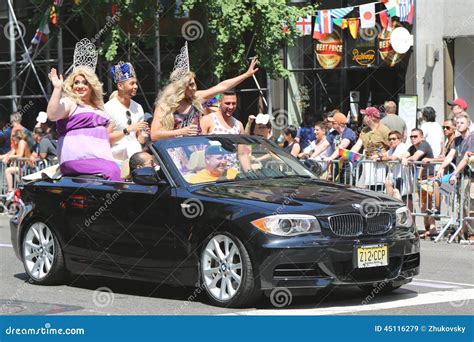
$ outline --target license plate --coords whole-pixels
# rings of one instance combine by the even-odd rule
[[[366,268],[382,266],[388,265],[388,245],[371,245],[369,246],[359,246],[357,249],[357,268]]]

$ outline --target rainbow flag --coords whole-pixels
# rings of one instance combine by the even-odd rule
[[[346,160],[347,160],[353,163],[356,163],[364,159],[364,155],[345,149],[339,148],[338,150],[340,158]]]
[[[423,175],[423,167],[417,167],[416,170],[416,177],[418,180],[422,179]]]

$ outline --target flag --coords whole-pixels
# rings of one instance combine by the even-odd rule
[[[39,27],[36,32],[31,42],[31,44],[35,45],[41,43],[46,43],[48,40],[48,36],[50,32],[47,20],[49,11],[49,8],[48,10],[43,17],[40,22]]]
[[[347,27],[347,20],[345,19],[338,18],[334,18],[333,21],[333,23],[340,27],[342,28],[340,29],[346,29]]]
[[[422,179],[423,175],[423,167],[416,167],[416,177],[418,180]]]
[[[316,40],[320,40],[325,38],[326,35],[320,32],[320,27],[319,23],[318,16],[315,16],[315,19],[313,33],[312,38]]]
[[[389,14],[391,17],[395,16],[399,16],[399,0],[389,0],[384,4],[387,9]]]
[[[400,0],[399,3],[399,14],[400,22],[408,22],[408,18],[411,10],[412,0]]]
[[[413,24],[414,14],[414,2],[413,0],[411,5],[410,10],[407,21],[410,25]]]
[[[50,18],[51,22],[55,27],[57,24],[57,14],[56,7],[54,4],[52,7],[51,5]]]
[[[347,160],[353,163],[356,163],[364,159],[364,155],[351,151],[346,149],[338,148],[338,152],[341,159]]]
[[[325,34],[328,33],[332,33],[333,31],[333,23],[331,19],[331,10],[320,10],[322,11],[318,11],[318,19],[320,27],[320,32]]]
[[[355,39],[357,39],[359,31],[359,19],[355,18],[349,18],[351,19],[347,19],[348,26],[352,37]]]
[[[353,7],[347,7],[343,8],[339,8],[330,10],[331,15],[335,18],[343,18],[355,8]]]
[[[383,28],[387,28],[388,26],[389,17],[388,16],[388,11],[384,10],[385,11],[381,11],[379,14],[380,21]]]
[[[296,29],[303,35],[311,35],[311,30],[312,20],[310,15],[305,16],[307,17],[299,17],[296,23]]]
[[[369,3],[371,4],[360,5],[359,12],[360,10],[360,24],[361,28],[371,28],[375,26],[375,4],[373,3]]]

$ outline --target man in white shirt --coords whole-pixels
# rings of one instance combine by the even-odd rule
[[[111,122],[108,127],[112,153],[115,160],[120,164],[127,159],[131,157],[134,153],[142,151],[142,146],[146,141],[146,137],[149,131],[148,125],[144,120],[144,112],[142,106],[131,99],[136,95],[138,89],[138,85],[135,72],[132,65],[128,63],[119,62],[119,64],[113,66],[111,70],[112,75],[117,86],[117,91],[111,94],[109,101],[105,105],[105,110],[111,117]]]

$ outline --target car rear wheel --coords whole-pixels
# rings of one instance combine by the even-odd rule
[[[40,284],[54,284],[63,280],[66,273],[64,264],[64,260],[62,250],[58,240],[56,236],[48,226],[42,222],[34,222],[28,229],[24,236],[22,246],[23,263],[26,271],[33,283]]]
[[[208,238],[201,253],[200,264],[200,272],[203,286],[207,294],[210,301],[215,305],[225,307],[239,307],[248,306],[254,304],[261,292],[256,283],[253,271],[251,260],[247,250],[238,238],[228,233],[219,233]]]

